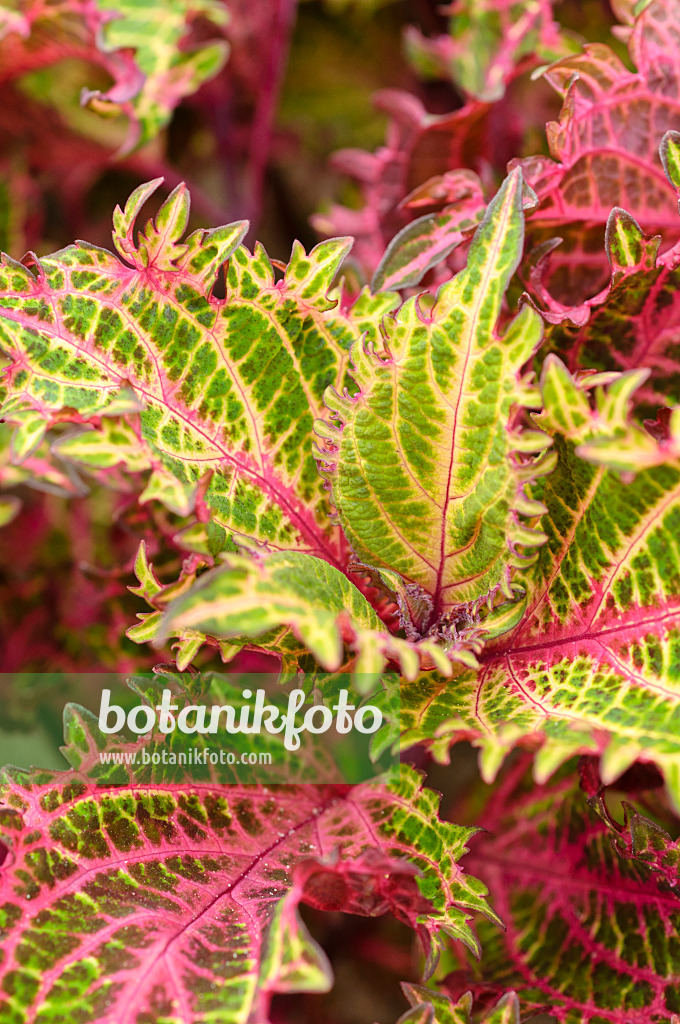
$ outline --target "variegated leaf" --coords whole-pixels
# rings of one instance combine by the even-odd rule
[[[185,732],[178,728],[163,733],[156,714],[166,690],[171,694],[173,723],[184,708],[193,708],[189,723],[199,725],[193,718],[197,705],[206,708],[230,706],[239,725],[252,713],[252,688],[268,681],[250,673],[176,673],[164,668],[162,672],[128,678],[127,685],[140,699],[137,704],[154,709],[154,719],[149,730],[133,738],[123,732],[101,731],[99,717],[77,703],[67,703],[63,715],[65,746],[60,748],[71,767],[102,787],[145,787],[170,784],[180,787],[209,784],[215,788],[250,785],[269,786],[275,772],[278,784],[333,784],[378,776],[378,768],[371,774],[354,773],[351,778],[338,762],[326,737],[303,732],[297,749],[286,747],[284,734],[261,729],[257,733],[201,730]],[[288,711],[288,695],[292,687],[304,690],[306,706],[313,700],[317,677],[296,675],[279,681],[275,689],[265,689],[267,701],[283,715]],[[347,690],[347,676],[326,677],[324,703],[331,708],[342,686]],[[111,706],[122,700],[124,712],[129,707],[129,695],[115,690],[109,700]],[[104,717],[104,728],[124,729],[110,710]],[[360,702],[354,690],[348,689],[349,701]],[[234,757],[222,757],[219,751]]]
[[[454,738],[472,739],[480,747],[483,777],[492,779],[507,752],[519,742],[539,747],[534,764],[536,779],[545,780],[565,760],[578,751],[600,754],[603,780],[613,781],[637,759],[655,762],[663,773],[676,806],[680,806],[680,553],[680,466],[674,462],[647,469],[626,483],[617,472],[589,464],[574,455],[572,446],[557,436],[558,468],[542,487],[541,498],[548,508],[540,523],[548,538],[535,566],[524,575],[527,587],[520,623],[485,647],[479,673],[464,673],[450,683],[427,675],[401,691],[403,743],[428,741],[441,759]]]
[[[407,678],[415,678],[421,665],[435,665],[448,675],[453,671],[451,662],[477,665],[474,649],[480,650],[474,640],[453,642],[446,648],[426,639],[414,643],[392,634],[363,594],[342,572],[322,560],[301,552],[276,553],[260,561],[235,555],[222,555],[223,565],[190,582],[152,594],[150,603],[167,610],[153,613],[127,634],[133,640],[163,639],[168,636],[178,636],[181,644],[195,638],[198,644],[208,636],[224,642],[237,641],[233,654],[246,638],[256,643],[262,637],[264,648],[276,653],[283,629],[289,629],[325,670],[333,671],[345,664],[345,643],[355,655],[353,666],[357,687],[364,691],[373,687],[389,660],[396,663]],[[284,643],[282,657],[291,656]]]
[[[636,408],[654,418],[660,407],[677,405],[680,401],[680,378],[677,367],[679,353],[680,317],[678,302],[680,283],[676,246],[659,257],[660,236],[646,236],[637,221],[623,210],[616,209],[610,216],[606,232],[607,249],[611,266],[611,278],[606,294],[596,297],[586,311],[585,322],[576,333],[567,327],[555,327],[551,333],[551,344],[567,358],[572,371],[585,368],[603,372],[636,370],[644,366],[650,373],[635,395]],[[565,308],[558,320],[573,319],[573,309]]]
[[[122,111],[131,121],[124,149],[128,151],[150,140],[167,124],[176,105],[221,69],[228,55],[228,46],[223,38],[187,46],[185,40],[193,21],[200,17],[220,30],[228,23],[228,8],[216,0],[148,0],[143,4],[130,0],[70,0],[66,3],[48,6],[31,0],[16,11],[10,2],[0,5],[0,77],[13,76],[73,57],[101,66],[113,78],[113,84],[104,92],[84,88],[82,101],[107,117]]]
[[[407,45],[409,55],[423,75],[449,78],[467,93],[487,103],[502,98],[508,82],[528,63],[550,63],[575,48],[553,19],[551,0],[458,0],[450,8],[449,32],[428,40],[414,27],[407,32]]]
[[[523,1016],[542,1010],[561,1024],[671,1024],[680,1005],[680,901],[641,859],[612,849],[609,829],[589,808],[586,800],[569,777],[549,787],[534,789],[519,782],[521,764],[492,795],[482,814],[489,832],[475,842],[470,860],[497,897],[506,927],[504,935],[481,924],[484,951],[480,964],[473,964],[474,982],[469,977],[448,986],[454,999],[460,988],[471,987],[477,996],[496,990],[492,978],[517,991]]]
[[[630,415],[634,394],[650,373],[645,368],[623,372],[586,373],[573,377],[558,357],[551,352],[544,362],[541,374],[541,389],[544,407],[542,413],[532,418],[550,434],[557,433],[576,446],[576,456],[620,472],[633,473],[642,469],[676,460],[680,454],[680,424],[676,415],[669,418],[667,436],[660,438],[636,422]],[[589,393],[594,388],[594,402]]]
[[[399,1018],[398,1024],[472,1024],[473,997],[470,992],[465,993],[455,1002],[438,990],[408,983],[402,983],[402,989],[412,1007]],[[504,996],[480,1017],[475,1015],[478,1024],[519,1024],[519,1005],[516,995],[511,992]]]
[[[447,190],[449,202],[440,212],[416,218],[395,235],[386,250],[373,276],[372,285],[373,290],[404,288],[418,284],[429,270],[440,262],[460,244],[482,218],[485,206],[481,185],[477,176],[461,170],[456,177],[450,172]]]
[[[238,244],[245,230],[244,223],[192,234],[182,242],[190,206],[185,186],[178,187],[136,241],[133,236],[135,217],[159,181],[138,188],[123,210],[116,210],[114,240],[125,262],[104,251],[80,242],[36,263],[36,274],[6,257],[0,275],[0,344],[10,357],[5,415],[16,423],[45,427],[60,417],[93,424],[94,431],[60,443],[62,453],[101,465],[135,452],[131,469],[155,468],[145,498],[169,496],[171,507],[190,507],[199,479],[204,481],[204,499],[217,522],[233,535],[275,548],[303,548],[336,562],[339,540],[328,521],[327,502],[306,440],[326,386],[343,383],[348,344],[394,303],[394,296],[361,296],[350,319],[326,297],[331,280],[348,247],[347,239],[324,243],[307,256],[298,244],[280,282],[261,246],[252,255]],[[126,425],[98,424],[122,390],[133,394],[143,411]],[[223,264],[228,260],[225,299],[214,298],[212,288]],[[161,486],[158,474],[175,476],[180,488]],[[39,433],[27,435],[22,456],[39,440]],[[112,447],[111,431],[122,433]]]
[[[530,240],[535,246],[558,234],[564,241],[551,260],[551,273],[546,283],[562,302],[581,303],[607,284],[609,270],[599,247],[603,227],[614,206],[625,209],[651,232],[677,232],[677,202],[657,154],[662,135],[676,125],[680,108],[680,70],[678,40],[679,0],[653,0],[636,5],[634,23],[626,33],[632,71],[606,43],[587,44],[581,53],[548,66],[544,77],[564,99],[559,119],[548,124],[547,135],[552,159],[537,155],[521,161],[525,175],[541,201],[531,220]]]
[[[275,992],[326,991],[333,981],[327,959],[300,921],[298,904],[370,916],[391,911],[416,930],[425,944],[436,951],[443,932],[476,946],[467,921],[473,910],[487,911],[483,887],[463,874],[457,863],[473,830],[438,821],[435,794],[421,790],[418,777],[409,769],[398,770],[384,784],[343,787],[305,785],[276,788],[239,786],[97,786],[87,780],[85,764],[79,773],[5,771],[3,786],[2,839],[10,851],[0,870],[3,947],[0,1013],[7,1024],[32,1024],[58,1017],[90,1024],[116,1019],[121,1024],[203,1024],[220,1019],[242,1024],[251,1019],[267,1020],[270,1000]]]
[[[0,429],[0,487],[3,491],[22,485],[64,496],[81,496],[85,491],[84,485],[73,470],[60,462],[49,450],[47,443],[43,443],[17,465],[13,459],[12,439],[17,434],[6,424],[1,424]],[[4,496],[11,504],[18,496],[8,494]]]
[[[325,400],[340,424],[318,423],[320,468],[328,474],[333,502],[347,538],[362,564],[398,573],[416,595],[422,595],[420,611],[410,624],[417,634],[447,634],[455,607],[480,601],[499,588],[511,596],[511,575],[546,538],[519,517],[536,515],[543,507],[525,498],[523,484],[552,467],[551,459],[529,460],[518,454],[543,450],[550,442],[546,435],[512,430],[515,407],[541,401],[520,372],[541,342],[540,320],[527,306],[500,334],[497,327],[503,296],[523,249],[522,176],[515,170],[491,204],[471,246],[467,268],[440,290],[434,308],[428,314],[415,298],[408,300],[385,326],[384,356],[367,344],[353,346],[351,370],[360,392],[352,398],[329,389]]]

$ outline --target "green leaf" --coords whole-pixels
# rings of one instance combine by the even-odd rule
[[[10,419],[23,423],[27,414],[48,426],[64,412],[85,422],[107,414],[118,395],[133,396],[141,408],[139,424],[118,425],[112,415],[75,439],[60,441],[60,453],[99,466],[125,460],[137,470],[148,463],[155,471],[144,498],[166,499],[173,510],[190,507],[197,482],[210,474],[204,499],[218,524],[242,540],[276,549],[300,548],[338,562],[338,531],[329,523],[327,496],[307,443],[327,385],[344,383],[348,344],[374,325],[380,315],[394,304],[395,296],[360,296],[350,317],[326,296],[334,275],[349,246],[348,239],[324,242],[307,255],[297,243],[281,282],[260,245],[252,256],[239,242],[247,227],[243,223],[208,231],[198,230],[182,241],[190,197],[182,185],[163,204],[156,219],[135,239],[134,223],[141,206],[158,185],[159,180],[137,188],[123,210],[116,209],[114,240],[126,263],[103,250],[80,242],[39,261],[36,275],[6,256],[0,270],[0,346],[11,358],[7,391],[14,410]],[[226,299],[215,299],[211,289],[226,260]],[[168,473],[179,481],[175,487],[168,484]]]
[[[193,511],[195,504],[195,488],[188,484],[183,482],[163,467],[159,467],[152,472],[144,489],[139,497],[140,504],[154,500],[158,501],[180,516],[187,516]]]
[[[109,468],[121,464],[133,472],[150,468],[149,448],[130,425],[122,421],[104,418],[100,429],[87,428],[63,436],[53,443],[52,450],[61,457],[90,468]]]
[[[605,236],[605,249],[613,272],[612,285],[622,276],[655,268],[661,237],[658,235],[650,237],[646,236],[635,219],[623,209],[616,207],[608,218]]]
[[[229,639],[218,640],[199,630],[174,627],[169,634],[177,640],[172,646],[175,653],[175,661],[179,671],[184,671],[193,660],[204,644],[216,647],[223,662],[228,663],[244,648],[256,646],[258,650],[270,651],[279,658],[282,673],[293,674],[300,668],[301,660],[308,655],[308,648],[298,640],[286,624],[253,638],[241,636]],[[136,587],[129,587],[131,592],[145,599],[153,609],[162,609],[195,581],[197,570],[166,586],[159,582],[147,557],[146,544],[142,540],[135,563],[135,572],[140,585]],[[138,613],[139,624],[128,629],[125,635],[135,643],[162,643],[161,637],[165,635],[168,626],[161,610],[155,610],[150,613]]]
[[[522,175],[514,171],[489,207],[471,245],[467,268],[439,291],[433,311],[426,315],[417,299],[409,299],[385,325],[384,356],[377,353],[374,346],[357,344],[352,348],[353,375],[360,389],[353,399],[330,389],[325,400],[340,424],[318,423],[320,468],[329,476],[332,498],[344,531],[360,561],[370,567],[394,570],[429,599],[429,612],[412,624],[419,634],[448,630],[449,613],[459,605],[480,602],[499,588],[510,597],[512,569],[526,565],[534,548],[545,541],[544,535],[519,519],[525,500],[524,483],[552,467],[552,459],[529,461],[514,453],[542,450],[551,442],[544,434],[526,435],[510,429],[516,407],[541,402],[537,394],[519,374],[542,340],[540,318],[526,305],[501,335],[496,332],[503,296],[523,250]]]
[[[12,495],[2,495],[0,498],[0,527],[8,524],[18,515],[21,508],[21,503],[20,499]]]
[[[541,374],[541,386],[544,408],[540,415],[534,415],[534,421],[550,434],[558,433],[577,445],[576,452],[579,457],[621,472],[632,472],[673,460],[680,452],[680,424],[677,416],[670,418],[670,435],[667,443],[660,444],[651,434],[631,419],[632,397],[649,376],[648,369],[636,369],[621,373],[586,374],[576,379],[553,352],[546,357]],[[595,401],[593,409],[588,391],[595,387]]]
[[[447,996],[434,989],[408,983],[402,983],[402,988],[412,1008],[400,1017],[397,1024],[472,1024],[472,1013],[473,999],[471,991],[463,994],[455,1003]],[[485,1012],[482,1017],[474,1017],[480,1024],[519,1024],[519,1005],[516,995],[511,992],[502,997],[497,1004]]]
[[[440,759],[446,759],[448,746],[454,739],[471,739],[480,748],[482,774],[491,781],[507,753],[518,743],[538,746],[533,768],[538,782],[547,779],[564,760],[581,751],[600,755],[603,781],[612,782],[638,758],[652,761],[660,767],[676,807],[680,806],[680,548],[680,464],[657,465],[626,482],[615,472],[580,460],[567,442],[557,436],[558,468],[542,487],[541,498],[548,510],[540,522],[548,538],[535,566],[526,574],[526,613],[518,625],[485,647],[479,673],[463,672],[450,683],[428,674],[402,689],[402,744],[426,741]]]
[[[251,560],[237,556],[229,556],[225,565],[200,577],[187,596],[177,599],[168,606],[165,628],[169,631],[175,628],[197,628],[207,633],[228,638],[246,634],[255,637],[285,622],[290,622],[294,630],[324,668],[335,670],[342,664],[343,649],[341,632],[336,619],[345,612],[358,629],[374,630],[382,627],[379,618],[364,597],[346,577],[327,563],[302,553],[292,552],[273,555],[260,566]]]
[[[78,96],[70,97],[69,62],[80,62],[87,71],[86,83],[111,80],[112,84],[103,90],[82,87],[80,102],[108,119],[122,112],[129,120],[129,129],[120,156],[150,141],[166,126],[180,101],[221,70],[230,51],[223,32],[230,19],[228,9],[218,0],[148,0],[142,4],[132,0],[71,0],[46,6],[39,0],[24,0],[18,5],[10,0],[0,6],[0,39],[5,77],[20,77],[20,89],[56,108],[62,121],[83,128],[83,120],[70,108]],[[116,127],[103,128],[99,134],[107,146],[120,135]],[[195,21],[203,21],[199,39],[191,42]]]
[[[10,416],[15,427],[10,444],[11,461],[16,465],[23,463],[40,445],[45,435],[47,427],[43,417],[36,410],[18,407],[13,408],[6,402],[0,411],[3,416]]]
[[[676,131],[667,131],[663,137],[660,148],[660,155],[665,173],[671,184],[680,189],[680,134]]]
[[[50,450],[47,442],[39,443],[33,453],[23,456],[21,463],[17,465],[14,459],[15,451],[12,446],[15,433],[8,423],[0,424],[0,486],[4,489],[23,484],[38,490],[70,497],[83,495],[86,489],[72,467],[59,463]]]
[[[289,629],[324,669],[334,671],[345,663],[345,642],[356,655],[353,667],[358,687],[363,691],[371,688],[382,672],[388,660],[396,661],[407,678],[415,678],[422,663],[435,664],[449,674],[453,671],[450,660],[476,664],[475,656],[464,643],[452,644],[448,652],[429,641],[414,643],[392,635],[359,589],[342,573],[326,562],[302,552],[277,553],[259,561],[236,555],[224,555],[222,566],[199,577],[185,592],[168,603],[169,592],[152,596],[152,603],[167,606],[164,618],[150,619],[127,633],[132,640],[150,639],[149,628],[158,642],[171,635],[184,638],[208,635],[220,639],[235,640],[266,638],[265,645],[276,652],[275,643],[281,638],[281,627]]]

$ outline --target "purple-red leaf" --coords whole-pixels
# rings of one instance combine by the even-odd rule
[[[527,785],[521,763],[493,794],[482,815],[488,832],[475,841],[470,859],[498,901],[507,932],[503,935],[482,924],[485,953],[475,973],[477,995],[515,987],[525,1015],[543,1009],[561,1024],[666,1024],[680,1007],[680,901],[633,838],[629,820],[613,850],[610,827],[591,811],[571,776],[549,787],[534,789]],[[654,827],[655,852],[677,857],[670,839]],[[448,987],[454,996],[469,986],[469,979],[452,976]],[[632,828],[653,828],[639,817]]]
[[[678,28],[680,5],[677,0],[654,0],[637,8],[638,13],[628,41],[633,71],[605,44],[587,44],[582,54],[565,58],[546,69],[545,78],[564,98],[559,120],[547,125],[551,159],[540,156],[520,161],[526,176],[541,202],[532,219],[530,240],[536,244],[550,235],[560,235],[564,241],[551,260],[550,290],[563,302],[583,302],[607,282],[607,267],[597,248],[612,207],[622,207],[653,233],[677,233],[677,205],[674,188],[670,185],[657,151],[663,135],[676,124],[680,115],[680,72]]]
[[[473,831],[438,821],[434,794],[421,790],[416,774],[404,768],[381,785],[262,787],[170,784],[128,788],[93,784],[83,773],[5,772],[0,827],[7,854],[0,870],[0,923],[3,945],[0,1017],[9,1024],[37,1024],[52,1017],[87,1022],[206,1024],[217,1019],[266,1021],[273,992],[326,990],[333,980],[324,954],[306,932],[296,909],[302,901],[318,908],[371,916],[390,911],[416,930],[425,944],[436,949],[438,929],[475,944],[466,922],[471,910],[485,910],[484,890],[455,864]]]

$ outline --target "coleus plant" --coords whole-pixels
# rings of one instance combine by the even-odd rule
[[[3,779],[2,835],[7,853],[2,878],[3,979],[0,1011],[6,1021],[59,1019],[146,1021],[266,1020],[273,992],[324,992],[331,984],[330,964],[299,916],[299,904],[371,917],[389,911],[419,934],[431,958],[445,933],[478,947],[467,920],[474,909],[490,913],[481,885],[456,865],[473,830],[438,820],[436,795],[423,789],[416,772],[397,771],[379,787],[312,784],[279,786],[223,785],[213,778],[186,784],[158,779],[144,787],[119,768],[103,778],[99,752],[107,742],[92,715],[70,707],[65,715],[65,755],[77,771],[50,773],[7,769]],[[167,677],[143,691],[149,700],[158,699]],[[224,700],[232,688],[213,679],[212,693]],[[196,696],[192,692],[174,684],[178,701]]]
[[[90,520],[124,516],[130,533],[109,543],[115,565],[105,593],[119,603],[105,627],[119,667],[147,667],[163,649],[181,671],[247,665],[255,655],[282,673],[342,673],[386,715],[378,745],[447,765],[459,740],[478,748],[481,789],[453,810],[458,826],[439,816],[437,798],[408,766],[354,787],[324,781],[321,755],[311,784],[248,786],[221,778],[133,777],[122,770],[102,775],[100,755],[171,743],[158,734],[130,743],[100,732],[94,715],[72,704],[64,711],[66,772],[6,768],[0,783],[0,1020],[195,1024],[282,1021],[281,994],[325,992],[333,982],[330,964],[300,914],[300,906],[372,918],[389,912],[419,938],[425,985],[406,981],[403,1022],[514,1024],[544,1010],[564,1024],[678,1022],[680,979],[677,831],[680,808],[679,616],[680,438],[676,328],[680,138],[673,130],[678,78],[677,6],[674,0],[616,4],[635,70],[600,42],[579,53],[546,4],[454,4],[449,35],[431,42],[411,31],[410,54],[425,74],[451,75],[466,98],[461,109],[434,118],[406,94],[385,97],[400,129],[376,159],[342,158],[364,178],[372,206],[358,213],[359,263],[373,284],[360,288],[338,276],[353,239],[332,237],[309,250],[296,242],[287,264],[244,242],[246,222],[189,231],[189,190],[179,184],[139,230],[160,179],[141,184],[114,213],[114,253],[80,241],[50,255],[3,258],[0,270],[0,346],[4,355],[0,516],[14,528],[41,522],[25,484],[90,507]],[[483,146],[541,61],[553,61],[542,76],[563,94],[564,108],[549,128],[550,156],[505,151],[522,132],[507,131],[490,161]],[[434,176],[409,181],[408,160],[424,140],[439,140]],[[166,665],[149,684],[132,683],[151,707],[170,677]],[[145,610],[123,623],[120,576]],[[198,675],[172,680],[178,701],[196,700]],[[318,701],[331,701],[334,684],[319,675]],[[233,683],[213,673],[210,686],[224,695]],[[178,98],[168,90],[164,119]],[[476,42],[484,60],[469,64]]]
[[[75,233],[99,242],[107,241],[110,207],[101,221],[97,196],[118,176],[135,183],[162,174],[173,185],[186,178],[191,180],[195,203],[215,224],[235,215],[257,217],[272,139],[273,119],[295,13],[295,1],[264,0],[254,7],[239,0],[171,0],[140,5],[131,0],[62,0],[30,3],[0,2],[0,244],[10,252],[68,242]],[[201,163],[192,159],[200,150]],[[260,74],[263,61],[268,75]]]
[[[224,37],[229,21],[228,11],[221,3],[176,1],[140,6],[130,2],[93,3],[76,0],[47,4],[37,3],[0,3],[0,94],[3,100],[1,162],[3,169],[3,245],[12,244],[23,236],[33,245],[41,237],[36,229],[45,219],[48,194],[61,185],[68,186],[62,200],[72,218],[85,218],[86,194],[110,166],[112,155],[128,154],[150,142],[167,125],[176,106],[224,66],[230,48]],[[26,118],[34,122],[40,142],[25,131]],[[209,41],[201,37],[206,25],[210,25]],[[150,162],[163,159],[158,149]],[[42,176],[40,188],[34,179]]]

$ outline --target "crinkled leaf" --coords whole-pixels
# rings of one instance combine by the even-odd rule
[[[612,782],[638,758],[655,762],[662,771],[676,806],[680,806],[680,682],[678,671],[680,644],[680,549],[680,468],[676,462],[654,466],[625,483],[618,473],[576,458],[572,447],[557,436],[558,467],[545,483],[540,497],[549,509],[540,522],[548,538],[536,563],[525,575],[527,608],[518,626],[486,646],[479,674],[465,673],[449,684],[430,675],[402,690],[404,743],[430,738],[439,757],[445,757],[447,744],[454,738],[472,738],[481,749],[482,773],[492,779],[506,753],[518,742],[540,743],[534,766],[537,779],[545,779],[567,758],[580,750],[600,754],[603,780]]]
[[[161,637],[170,636],[176,640],[172,645],[178,670],[183,671],[188,667],[205,644],[216,647],[223,662],[228,663],[243,649],[252,647],[275,654],[280,663],[282,672],[291,674],[301,668],[302,661],[308,654],[308,649],[285,624],[254,637],[242,636],[227,639],[217,639],[199,630],[188,628],[169,628],[162,612],[166,605],[188,589],[195,580],[199,569],[206,567],[207,563],[200,561],[193,571],[185,574],[171,584],[164,586],[157,578],[147,555],[146,546],[142,541],[135,562],[135,570],[140,586],[128,588],[135,594],[145,599],[154,610],[136,615],[140,622],[126,631],[126,636],[135,643],[162,643]]]
[[[601,371],[628,371],[643,367],[651,371],[636,393],[636,406],[648,415],[655,416],[659,407],[672,406],[680,402],[680,378],[677,367],[679,349],[680,315],[678,304],[680,271],[668,257],[658,258],[659,238],[646,236],[635,220],[623,210],[615,210],[608,221],[607,239],[612,273],[607,294],[589,310],[589,317],[576,333],[558,327],[553,330],[551,339],[555,347],[568,353],[570,369],[585,368]]]
[[[176,189],[136,241],[133,236],[136,214],[159,182],[153,182],[135,191],[124,210],[116,210],[114,242],[126,261],[81,242],[37,262],[37,275],[6,257],[0,277],[0,343],[11,358],[7,392],[16,406],[14,418],[31,414],[46,423],[66,412],[83,421],[105,414],[109,401],[123,389],[134,394],[142,407],[136,442],[127,427],[108,422],[59,445],[80,460],[109,463],[132,446],[135,470],[147,464],[177,477],[182,495],[152,485],[151,497],[169,496],[171,506],[190,505],[197,483],[209,473],[204,499],[217,521],[230,532],[276,548],[300,547],[337,560],[337,536],[329,524],[325,493],[306,440],[326,386],[343,382],[348,342],[370,327],[373,317],[393,305],[392,296],[360,297],[352,319],[334,309],[326,294],[335,270],[349,247],[346,240],[323,243],[308,256],[297,244],[283,280],[279,282],[261,246],[252,254],[238,245],[246,224],[195,232],[181,242],[189,211],[189,197],[183,185]],[[215,299],[211,289],[226,259],[226,299]]]
[[[477,969],[475,991],[493,990],[493,978],[516,989],[524,1015],[543,1009],[561,1024],[645,1024],[669,1022],[680,1005],[680,901],[640,858],[612,850],[609,828],[592,811],[570,778],[546,788],[530,789],[517,785],[517,770],[490,798],[482,815],[489,832],[475,841],[471,861],[497,897],[507,932],[500,934],[482,925],[485,952]],[[459,983],[450,986],[455,996]]]
[[[326,990],[332,984],[328,962],[297,916],[298,903],[370,916],[390,910],[415,929],[429,946],[440,929],[475,945],[467,922],[471,910],[485,910],[484,890],[456,865],[473,830],[438,821],[434,794],[421,790],[416,774],[404,768],[383,784],[344,788],[314,786],[271,788],[160,785],[146,788],[96,787],[76,773],[5,772],[1,836],[10,849],[0,872],[3,931],[2,998],[0,1009],[6,1022],[28,1024],[58,1015],[88,1023],[116,1018],[121,1024],[204,1023],[220,1018],[238,1022],[266,1018],[273,992]]]
[[[654,0],[636,7],[637,16],[628,42],[633,71],[604,43],[586,44],[583,53],[563,59],[548,67],[544,77],[565,98],[558,121],[547,124],[551,159],[536,156],[520,162],[541,203],[531,220],[533,242],[559,233],[565,241],[553,257],[550,286],[559,296],[573,302],[591,295],[606,282],[607,268],[597,249],[602,229],[613,207],[623,207],[651,232],[677,231],[677,204],[657,152],[663,134],[676,124],[680,110],[680,70],[677,28],[680,12],[679,0]]]
[[[671,416],[668,426],[668,437],[658,437],[631,418],[631,407],[635,393],[648,377],[649,371],[645,369],[630,370],[623,373],[590,373],[573,377],[558,357],[551,352],[544,362],[541,374],[541,386],[544,408],[533,420],[551,434],[558,433],[565,439],[576,444],[576,455],[615,470],[632,473],[637,470],[675,460],[680,449],[676,417]],[[594,388],[594,402],[589,393]]]
[[[351,370],[360,392],[351,398],[329,390],[325,401],[340,423],[316,426],[324,445],[319,451],[320,468],[328,474],[333,502],[346,535],[359,559],[369,566],[393,570],[426,599],[413,626],[419,635],[447,626],[447,615],[457,604],[478,602],[499,587],[510,594],[510,573],[544,537],[518,518],[542,510],[523,496],[523,484],[536,473],[547,471],[552,463],[525,461],[516,453],[542,450],[550,443],[546,435],[511,431],[514,406],[539,401],[519,375],[541,340],[540,322],[527,306],[499,335],[497,326],[504,292],[521,255],[523,237],[522,178],[514,171],[492,203],[470,249],[468,267],[441,289],[431,314],[424,313],[416,299],[408,300],[385,326],[385,356],[366,344],[353,346]]]
[[[323,668],[333,671],[345,663],[344,643],[356,654],[354,672],[362,688],[370,688],[379,677],[388,660],[396,661],[407,678],[414,678],[421,664],[434,664],[449,674],[453,671],[449,660],[477,664],[474,654],[465,643],[453,644],[446,651],[431,641],[411,642],[392,635],[363,594],[344,574],[326,562],[302,552],[277,553],[260,561],[224,554],[222,566],[203,575],[183,593],[173,599],[171,590],[153,596],[152,602],[163,607],[169,599],[164,616],[154,613],[141,624],[146,633],[152,626],[153,638],[162,639],[169,635],[185,639],[209,636],[222,640],[265,639],[265,647],[275,651],[283,627],[290,629]],[[127,634],[132,639],[152,639],[151,635],[140,636],[134,629]]]
[[[225,565],[202,576],[185,596],[176,598],[168,607],[165,629],[189,628],[228,638],[245,634],[254,637],[284,623],[291,623],[301,639],[328,670],[337,669],[342,662],[342,636],[337,620],[344,611],[359,629],[374,630],[382,625],[371,606],[346,576],[328,564],[303,553],[292,552],[273,555],[262,564],[237,556],[229,556]]]

